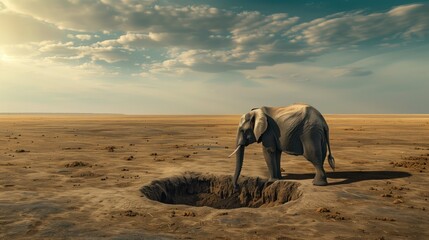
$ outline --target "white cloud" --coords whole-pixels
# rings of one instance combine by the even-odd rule
[[[100,46],[96,45],[84,46],[79,46],[74,49],[78,50],[80,55],[86,56],[90,57],[93,61],[100,60],[104,61],[108,63],[113,63],[122,61],[126,61],[128,60],[130,55],[130,51],[127,49],[122,48],[118,47],[106,46],[108,47]]]
[[[35,22],[50,29],[55,33],[66,33],[72,44],[58,43],[58,37],[45,34],[37,39],[36,35],[5,34],[6,39],[10,36],[29,38],[25,41],[55,40],[56,45],[37,48],[37,55],[55,60],[83,59],[113,63],[130,60],[132,65],[143,65],[146,71],[181,71],[185,69],[204,72],[219,72],[241,70],[292,62],[299,62],[312,59],[333,50],[342,50],[352,48],[358,49],[361,42],[377,39],[377,45],[391,46],[397,38],[408,40],[425,37],[428,32],[429,22],[428,5],[416,4],[395,7],[389,11],[366,14],[362,12],[344,12],[313,20],[309,22],[299,23],[300,18],[283,13],[265,14],[255,11],[238,12],[200,5],[179,6],[177,2],[141,1],[128,0],[124,1],[102,0],[87,1],[25,0],[6,0],[5,5],[7,13]],[[355,70],[348,73],[360,75],[371,74],[364,71]],[[156,52],[150,60],[146,59],[148,50]],[[10,25],[6,32],[14,31]],[[7,42],[15,42],[11,37]],[[14,48],[9,46],[9,53]],[[54,25],[63,30],[55,29]]]
[[[268,15],[266,16],[258,12],[244,12],[237,15],[237,22],[232,28],[231,32],[232,36],[232,40],[238,45],[243,46],[250,45],[250,47],[269,43],[273,43],[273,39],[279,39],[274,37],[281,35],[297,22],[300,19],[297,17],[293,17],[289,18],[286,13]]]
[[[115,48],[89,48],[88,51],[85,51],[84,54],[90,55],[93,60],[100,60],[104,61],[108,63],[113,63],[123,61],[127,61],[130,53],[127,50]]]
[[[295,37],[296,41],[304,40],[310,45],[325,45],[329,46],[341,44],[349,45],[373,39],[388,38],[395,37],[410,38],[414,36],[421,37],[426,36],[429,32],[429,5],[419,4],[414,4],[410,5],[405,5],[396,7],[385,13],[374,13],[365,15],[361,13],[348,13],[338,14],[314,20],[310,22],[299,25],[292,29],[288,34],[293,34],[300,31]]]
[[[187,49],[214,49],[231,47],[232,40],[225,37],[211,37],[210,33],[204,32],[190,34],[186,32],[127,32],[126,34],[122,35],[118,38],[99,42],[99,44],[106,46],[114,46],[123,45],[124,47],[139,48],[159,48],[166,47],[170,48],[177,47],[181,47]]]
[[[67,43],[60,42],[56,42],[46,41],[48,42],[44,42],[40,43],[38,51],[43,54],[44,53],[48,55],[63,56],[71,56],[78,55],[79,51],[74,47],[74,43],[72,42],[65,42]]]
[[[52,23],[63,29],[67,29],[89,31],[112,31],[126,29],[130,31],[136,31],[143,30],[152,31],[155,29],[162,32],[170,32],[175,30],[186,31],[191,31],[207,29],[212,30],[223,30],[225,21],[233,21],[235,16],[231,12],[203,5],[187,6],[167,6],[155,5],[153,1],[109,1],[105,0],[83,1],[32,0],[34,1],[20,0],[3,0],[8,9],[33,16],[44,21]],[[55,12],[50,10],[55,8]],[[84,7],[85,11],[81,11]],[[48,9],[46,5],[50,6]]]
[[[78,34],[74,35],[72,34],[68,34],[67,37],[73,39],[78,39],[82,41],[87,40],[91,40],[92,38],[92,36],[88,34]],[[100,37],[97,35],[95,35],[95,37]]]

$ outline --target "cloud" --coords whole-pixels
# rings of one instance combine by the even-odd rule
[[[246,79],[259,79],[257,80],[262,79],[277,79],[277,77],[270,75],[248,75],[247,74]]]
[[[152,31],[155,29],[162,32],[187,31],[189,32],[205,30],[216,31],[221,31],[224,27],[225,21],[233,22],[235,17],[232,12],[211,7],[205,5],[183,6],[173,5],[173,2],[163,6],[154,4],[155,1],[113,1],[107,0],[79,1],[35,0],[31,1],[23,0],[3,0],[8,9],[33,16],[44,21],[52,23],[63,29],[87,31],[116,31],[124,29],[131,31],[137,31],[141,30]],[[49,8],[45,7],[49,4]]]
[[[110,1],[86,1],[84,2],[76,0],[65,1],[49,0],[34,0],[30,1],[24,0],[2,0],[6,7],[12,11],[32,16],[40,20],[54,24],[61,29],[86,30],[90,30],[97,31],[101,29],[109,29],[112,27],[118,27],[122,20],[120,12],[115,7],[107,3]]]
[[[270,65],[285,62],[301,61],[318,54],[318,50],[312,49],[306,50],[301,44],[291,43],[282,34],[298,21],[298,17],[288,17],[287,13],[266,15],[256,12],[249,12],[235,13],[205,6],[191,6],[178,8],[170,6],[160,6],[156,5],[153,9],[158,20],[153,26],[147,26],[144,31],[130,31],[120,36],[116,39],[111,39],[98,42],[99,46],[110,47],[120,47],[136,50],[141,50],[149,48],[167,48],[165,58],[160,62],[150,65],[159,72],[164,66],[168,72],[173,68],[187,68],[195,71],[214,72],[242,69],[250,69],[260,65]],[[175,49],[175,54],[171,54],[171,49]],[[140,18],[144,18],[144,14],[139,14]],[[146,67],[152,68],[147,64]],[[153,21],[153,19],[144,23]]]
[[[26,58],[41,59],[47,59],[51,61],[66,62],[76,65],[77,64],[82,64],[83,60],[94,62],[95,61],[102,61],[106,63],[115,63],[123,61],[128,61],[132,52],[131,50],[117,46],[119,47],[107,46],[100,46],[99,44],[83,45],[77,45],[73,42],[41,41],[43,42],[15,45],[5,46],[1,48],[4,53],[8,55]]]
[[[335,70],[334,69],[335,73],[334,75],[337,77],[364,77],[373,74],[373,71],[360,67],[349,67],[347,68],[340,68]]]
[[[53,56],[59,56],[61,52],[70,52],[69,56],[74,56],[74,58],[81,58],[86,56],[95,61],[100,60],[109,63],[114,63],[122,61],[126,61],[129,59],[130,51],[126,49],[119,47],[115,47],[109,46],[107,47],[99,46],[95,44],[87,46],[76,46],[71,42],[65,43],[67,44],[61,43],[55,44],[51,46],[45,46],[39,49],[41,50],[39,51],[46,52],[50,51]]]
[[[7,11],[0,11],[0,31],[1,29],[0,45],[22,44],[23,43],[43,41],[43,40],[60,39],[63,35],[63,33],[51,24],[46,23],[35,19],[31,17]]]
[[[177,8],[169,6],[160,6],[156,5],[153,12],[139,14],[139,20],[130,20],[133,24],[123,29],[129,30],[135,28],[140,30],[129,31],[115,40],[110,40],[102,44],[120,44],[129,45],[135,47],[181,47],[187,49],[205,49],[216,50],[229,49],[237,47],[243,48],[252,48],[259,45],[272,44],[281,38],[280,34],[294,24],[299,19],[296,17],[289,18],[286,14],[280,14],[264,15],[258,12],[249,12],[235,13],[205,6],[192,6]],[[154,19],[149,20],[145,14],[154,15]],[[136,28],[138,22],[142,22],[142,28]]]
[[[92,60],[100,60],[104,61],[108,63],[114,63],[122,61],[127,61],[129,58],[130,53],[128,50],[119,48],[109,48],[89,47],[87,48],[80,48],[83,49],[82,54],[90,56]]]
[[[39,53],[46,55],[54,55],[59,57],[60,56],[66,57],[67,56],[74,56],[79,54],[79,50],[74,47],[74,43],[72,42],[67,42],[65,43],[61,42],[57,42],[48,41],[44,42],[39,43],[39,50],[38,48]]]
[[[187,68],[197,71],[216,72],[228,70],[245,69],[253,68],[259,65],[271,65],[281,62],[300,61],[315,54],[310,51],[306,52],[302,46],[288,42],[281,34],[298,21],[298,17],[289,17],[286,13],[264,15],[258,12],[243,12],[237,13],[204,5],[181,6],[175,5],[157,5],[150,1],[142,3],[138,1],[110,1],[106,0],[86,2],[78,1],[49,1],[50,7],[57,11],[47,11],[45,7],[47,1],[17,1],[5,1],[7,8],[56,25],[62,29],[86,31],[102,31],[107,34],[106,30],[113,31],[126,32],[115,39],[102,39],[95,44],[80,47],[93,60],[101,60],[111,63],[126,60],[127,51],[142,51],[149,48],[157,48],[164,52],[164,57],[159,57],[160,61],[152,66],[158,69],[164,66],[170,68]],[[92,40],[91,34],[68,34],[69,39]],[[169,54],[173,48],[178,50],[176,55]]]
[[[237,14],[237,23],[232,26],[231,32],[233,41],[238,45],[243,46],[247,46],[252,47],[255,45],[260,45],[273,43],[273,39],[274,40],[281,38],[281,34],[290,28],[294,24],[300,19],[297,17],[288,17],[287,13],[283,13],[268,15],[264,15],[259,12],[244,12]]]
[[[175,1],[124,1],[102,0],[87,1],[73,0],[66,1],[46,0],[3,0],[6,10],[1,11],[27,20],[46,28],[30,35],[29,33],[5,35],[32,41],[53,40],[57,46],[46,46],[38,48],[36,55],[54,60],[72,60],[76,59],[113,64],[129,60],[134,65],[143,66],[145,72],[182,72],[186,70],[205,72],[219,72],[252,69],[262,66],[308,61],[331,51],[352,48],[358,49],[360,44],[374,40],[378,46],[394,46],[399,41],[410,41],[426,36],[429,30],[429,5],[417,4],[399,6],[385,12],[372,13],[356,12],[343,12],[305,22],[299,22],[301,18],[283,13],[266,14],[256,11],[245,11],[239,12],[202,5],[181,6]],[[372,73],[357,69],[340,74],[353,74],[360,77]],[[63,45],[54,33],[67,36],[72,45]],[[6,37],[4,41],[14,42],[13,37]],[[6,32],[14,32],[10,24]]]
[[[157,64],[156,67],[175,68],[187,68],[195,71],[210,72],[219,72],[235,70],[253,69],[259,66],[267,66],[285,62],[297,62],[302,61],[312,56],[317,55],[317,52],[314,52],[302,50],[298,47],[291,47],[291,50],[287,51],[287,50],[282,51],[282,46],[275,43],[270,45],[255,46],[255,49],[249,50],[238,47],[228,50],[221,51],[215,50],[205,50],[199,49],[183,50],[179,50],[169,54],[168,59],[162,62],[162,64]]]
[[[87,40],[91,40],[92,38],[92,36],[88,34],[78,34],[74,35],[72,34],[68,34],[67,37],[73,39],[78,39],[82,41]]]
[[[116,46],[121,45],[133,48],[174,47],[181,47],[187,49],[193,48],[204,49],[208,49],[225,48],[231,46],[231,39],[220,37],[212,37],[210,33],[205,31],[193,34],[185,32],[178,33],[160,32],[128,32],[116,39],[112,39],[99,42],[100,45],[107,46]]]
[[[413,4],[411,5],[405,5],[396,7],[385,13],[374,13],[365,15],[361,13],[344,13],[332,15],[325,18],[321,18],[294,27],[288,34],[292,34],[299,32],[294,39],[296,41],[304,41],[310,45],[321,45],[325,46],[348,45],[359,43],[373,39],[394,38],[398,38],[409,39],[413,37],[421,37],[426,36],[429,32],[429,5],[421,4]]]

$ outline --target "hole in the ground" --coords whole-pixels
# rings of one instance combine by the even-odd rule
[[[234,193],[231,176],[221,176],[207,175],[196,173],[186,173],[183,175],[154,181],[147,185],[141,188],[141,192],[149,199],[168,204],[182,204],[196,206],[206,206],[221,209],[228,209],[244,207],[256,208],[263,207],[270,207],[286,203],[286,202],[298,199],[302,195],[298,189],[299,183],[284,180],[272,182],[259,178],[243,177],[240,180],[240,189]]]

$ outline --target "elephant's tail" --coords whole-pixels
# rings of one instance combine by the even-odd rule
[[[328,160],[329,164],[333,171],[335,171],[335,160],[333,156],[332,155],[330,147],[329,136],[329,130],[327,126],[324,130],[326,141],[328,149]]]

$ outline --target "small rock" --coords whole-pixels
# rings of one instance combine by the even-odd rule
[[[129,210],[125,212],[125,216],[134,217],[140,214],[131,210]]]
[[[107,152],[114,152],[116,148],[115,146],[108,146],[104,148],[107,150],[109,151]]]
[[[315,211],[321,213],[327,212],[329,212],[331,211],[327,208],[323,207],[320,207]]]
[[[75,167],[79,167],[90,166],[90,164],[85,162],[79,161],[74,161],[74,162],[66,164],[65,166],[66,168]]]
[[[347,219],[343,216],[340,216],[342,215],[338,212],[334,213],[336,214],[332,214],[330,213],[326,215],[326,219],[339,220],[345,220]]]
[[[392,202],[395,204],[399,204],[404,202],[404,201],[400,199],[396,199]]]
[[[19,153],[20,153],[31,152],[23,149],[19,149],[14,152]]]
[[[397,221],[395,219],[391,218],[384,217],[380,218],[381,217],[375,217],[376,220],[387,221]]]
[[[194,212],[190,211],[188,212],[186,212],[182,215],[184,216],[188,216],[195,217],[196,215]]]

